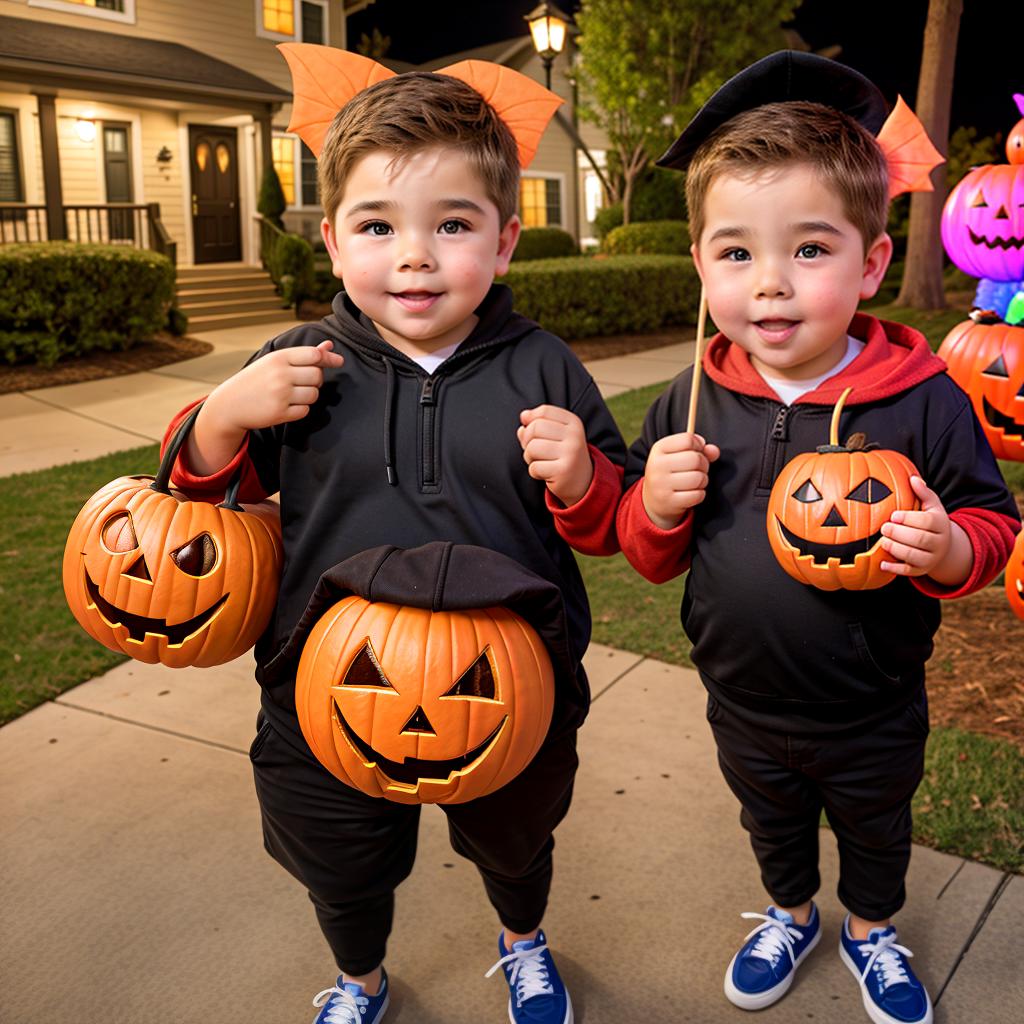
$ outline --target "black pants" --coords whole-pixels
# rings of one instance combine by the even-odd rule
[[[923,687],[918,697],[888,717],[854,734],[792,735],[751,726],[709,695],[708,717],[718,748],[719,764],[727,783],[742,804],[741,823],[748,832],[765,887],[775,904],[793,908],[812,898],[820,886],[818,863],[818,829],[822,809],[837,839],[840,861],[839,899],[851,913],[868,920],[885,920],[897,912],[905,901],[904,881],[911,850],[911,799],[922,777],[924,749],[928,731],[927,701]]]
[[[394,913],[394,890],[410,873],[415,858],[420,807],[367,796],[335,779],[306,751],[301,751],[264,721],[250,750],[267,851],[308,889],[321,927],[341,970],[354,976],[368,973],[383,961]],[[453,850],[478,866],[488,896],[503,926],[523,934],[539,926],[545,910],[552,876],[553,830],[569,810],[577,762],[575,729],[547,740],[532,762],[517,778],[491,795],[465,803],[444,806]]]

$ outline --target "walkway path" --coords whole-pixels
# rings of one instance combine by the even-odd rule
[[[17,1024],[70,1020],[91,1024],[282,1024],[312,1020],[311,996],[333,980],[333,967],[302,889],[264,854],[247,756],[258,700],[248,656],[220,670],[173,670],[127,662],[0,729],[0,963],[0,1020]],[[720,989],[724,967],[746,929],[740,910],[762,910],[765,900],[732,797],[718,774],[699,681],[693,672],[595,644],[586,659],[596,701],[580,740],[581,764],[572,814],[559,830],[555,885],[546,924],[582,1024],[741,1023],[751,1019],[725,1001]],[[916,846],[900,928],[937,1003],[936,1024],[1017,1024],[1024,998],[1014,929],[1024,917],[1024,879]],[[426,807],[416,868],[399,892],[396,926],[389,952],[395,1024],[478,1024],[506,1020],[502,983],[482,976],[496,957],[496,924],[473,869],[450,851],[442,812]],[[143,374],[0,397],[0,475],[85,458],[158,440],[172,412],[240,365],[252,346],[251,329],[204,335],[217,346],[210,355]],[[758,1015],[759,1022],[865,1022],[857,987],[834,951],[842,912],[834,896],[837,864],[832,836],[823,830],[822,911],[826,934],[784,1002]],[[589,364],[606,394],[667,379],[693,357],[687,345]]]

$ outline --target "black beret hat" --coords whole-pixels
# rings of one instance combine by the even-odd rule
[[[793,101],[810,101],[834,108],[851,117],[876,136],[888,115],[888,106],[880,90],[868,79],[853,69],[827,58],[799,51],[779,51],[755,62],[726,82],[701,108],[672,145],[656,162],[658,166],[684,170],[701,144],[719,127],[736,115],[766,104]]]

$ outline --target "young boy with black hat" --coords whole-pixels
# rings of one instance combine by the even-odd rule
[[[746,68],[713,96],[659,163],[685,171],[693,256],[718,328],[701,363],[705,379],[694,432],[686,431],[692,370],[680,375],[654,404],[629,455],[617,529],[624,552],[639,572],[658,583],[689,570],[681,618],[708,695],[708,713],[724,777],[742,805],[741,815],[773,903],[747,938],[726,969],[725,995],[742,1009],[761,1009],[782,998],[822,931],[817,907],[819,818],[823,809],[836,836],[840,859],[839,899],[849,912],[841,928],[839,954],[858,980],[867,1015],[878,1024],[931,1022],[931,1000],[908,964],[891,919],[903,904],[911,844],[910,800],[921,778],[928,723],[923,671],[940,617],[938,599],[965,595],[989,583],[1007,560],[1020,519],[968,401],[918,331],[856,312],[859,301],[875,295],[893,252],[885,225],[892,180],[904,174],[884,152],[886,103],[873,83],[849,68],[813,55],[785,51]],[[822,444],[836,400],[851,387],[842,427],[907,456],[922,473],[911,481],[920,508],[893,513],[879,537],[893,581],[880,589],[824,591],[787,576],[772,554],[765,526],[769,495],[780,470],[793,456]],[[824,534],[844,520],[811,484],[792,496],[803,502],[819,501]],[[851,486],[850,500],[876,501],[886,488]]]

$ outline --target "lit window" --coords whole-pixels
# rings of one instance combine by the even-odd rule
[[[295,31],[294,20],[294,5],[293,0],[263,0],[263,28],[267,31],[283,35],[293,36]]]
[[[273,165],[276,171],[288,206],[295,206],[295,173],[294,140],[286,137],[273,137],[272,142],[272,151]]]
[[[520,196],[521,216],[523,227],[561,226],[561,199],[559,182],[555,179],[523,177],[521,181]]]

